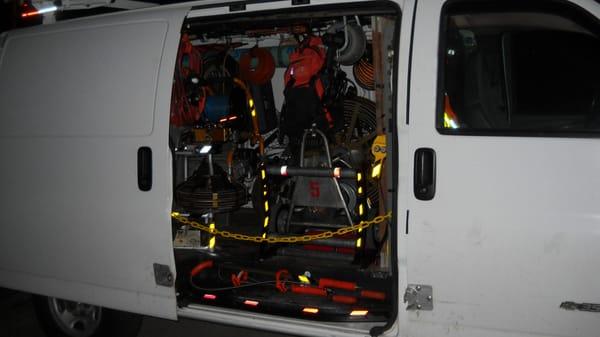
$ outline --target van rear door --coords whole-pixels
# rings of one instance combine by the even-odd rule
[[[419,1],[417,7],[410,87],[410,160],[413,164],[406,233],[409,284],[433,286],[433,311],[415,310],[409,316],[409,336],[596,336],[600,330],[600,207],[600,141],[600,87],[597,82],[600,77],[600,6],[593,1],[554,2],[488,1]]]
[[[4,42],[0,62],[0,153],[3,163],[0,168],[0,286],[149,315],[176,318],[176,303],[173,282],[175,272],[172,245],[170,212],[172,200],[171,158],[168,143],[169,111],[171,84],[181,26],[186,10],[170,9],[110,15],[11,32]]]

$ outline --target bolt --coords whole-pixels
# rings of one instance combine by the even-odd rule
[[[417,309],[421,309],[423,307],[419,304],[417,304]]]
[[[432,297],[430,294],[428,297],[427,295],[427,300],[430,301],[432,301]]]
[[[420,291],[421,290],[421,286],[419,285],[417,285],[416,288],[417,291]]]
[[[389,50],[388,48],[388,52],[387,54],[388,58],[391,58],[389,59],[393,58],[394,54],[394,50],[390,48]]]

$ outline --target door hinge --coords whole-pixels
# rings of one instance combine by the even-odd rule
[[[408,303],[407,304],[406,310],[424,310],[429,311],[433,310],[433,297],[432,286],[428,285],[413,284],[409,284],[405,291],[404,296],[404,303]]]
[[[174,278],[173,274],[170,270],[169,266],[155,263],[153,264],[154,270],[155,282],[156,284],[161,286],[172,287],[174,284]]]

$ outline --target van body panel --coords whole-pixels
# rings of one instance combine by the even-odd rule
[[[600,303],[600,271],[598,261],[600,250],[599,176],[600,160],[595,154],[600,150],[598,139],[442,135],[436,129],[436,99],[438,80],[440,18],[443,2],[418,1],[413,50],[413,74],[411,79],[410,152],[412,157],[418,148],[433,148],[436,154],[436,195],[431,201],[417,200],[411,190],[407,257],[409,283],[433,285],[434,311],[409,312],[409,336],[596,336],[600,330],[598,313],[560,309],[561,302]],[[598,17],[600,6],[592,1],[577,1],[578,5]]]
[[[160,11],[142,11],[60,23],[47,27],[38,27],[12,32],[8,36],[0,62],[0,108],[2,112],[0,154],[8,162],[0,167],[1,202],[0,221],[0,286],[160,317],[176,318],[175,288],[156,285],[153,267],[154,263],[168,266],[175,277],[170,214],[172,199],[171,155],[168,146],[169,113],[172,79],[182,21],[188,9],[171,9]],[[141,146],[152,149],[152,188],[145,193],[138,188],[138,150]]]

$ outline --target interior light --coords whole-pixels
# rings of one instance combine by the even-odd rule
[[[244,304],[248,306],[256,307],[260,304],[259,303],[258,301],[250,300],[246,300],[245,299]]]
[[[180,213],[178,212],[172,212],[171,215],[172,217],[176,217],[180,216]]]
[[[256,110],[254,109],[252,109],[251,114],[252,117],[256,117]]]
[[[307,308],[303,308],[303,312],[306,313],[312,314],[316,314],[320,311],[319,310],[318,308],[305,307]]]
[[[353,310],[350,314],[350,316],[366,316],[368,314],[368,310]]]
[[[357,181],[359,181],[359,183],[362,179],[362,175],[359,171],[359,173],[357,173]]]
[[[266,172],[263,168],[263,170],[261,170],[261,176],[263,180],[266,178]]]
[[[359,215],[362,216],[364,212],[364,209],[363,204],[359,204]]]
[[[281,176],[287,176],[287,170],[288,166],[287,165],[283,165],[282,167],[281,165],[280,172]]]
[[[269,217],[265,217],[264,222],[264,226],[263,226],[264,228],[268,227],[269,219]]]
[[[358,189],[358,193],[359,195],[363,193],[363,191],[362,186],[359,186]]]
[[[213,294],[204,294],[203,297],[206,300],[216,300],[217,296]]]
[[[269,209],[268,201],[265,201],[264,205],[264,209],[266,213]]]
[[[371,178],[378,178],[380,176],[381,172],[382,163],[380,162],[373,167],[371,176],[373,177]]]
[[[249,99],[248,102],[250,108],[253,109],[254,107],[254,103],[253,99]]]
[[[200,150],[199,153],[202,154],[206,154],[210,152],[212,148],[212,146],[210,145],[203,145]]]

